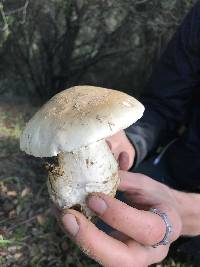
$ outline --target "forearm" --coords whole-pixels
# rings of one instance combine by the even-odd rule
[[[175,197],[177,201],[177,207],[181,216],[183,224],[182,231],[181,235],[188,236],[193,236],[200,235],[200,194],[190,193],[186,193],[174,190],[173,190]]]

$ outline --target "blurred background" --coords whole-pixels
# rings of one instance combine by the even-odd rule
[[[0,266],[39,266],[68,266],[93,267],[99,265],[88,259],[66,237],[59,228],[51,210],[46,185],[46,173],[42,168],[43,160],[33,158],[22,153],[19,149],[19,136],[26,122],[43,103],[56,93],[71,86],[81,84],[88,84],[121,90],[137,97],[142,91],[155,65],[166,45],[184,17],[195,1],[189,0],[48,0],[0,0],[0,7]],[[195,259],[177,252],[172,254],[163,264],[155,265],[160,267],[179,266],[195,266]]]

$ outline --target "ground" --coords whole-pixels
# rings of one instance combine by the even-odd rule
[[[12,101],[8,99],[0,100],[0,267],[7,267],[11,266],[20,267],[48,267],[52,266],[57,267],[94,267],[99,265],[88,259],[64,234],[59,227],[52,211],[46,185],[46,174],[42,167],[43,161],[26,155],[19,150],[19,138],[22,128],[37,108],[20,100]],[[185,267],[194,266],[191,262],[175,254],[174,258],[170,257],[163,263],[155,266],[157,267]]]

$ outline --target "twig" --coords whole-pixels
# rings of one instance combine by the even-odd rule
[[[135,2],[137,3],[135,4],[142,4],[148,1],[149,0],[140,0]]]
[[[0,225],[13,219],[14,218],[8,218],[0,221]],[[1,229],[0,228],[0,230],[1,230]]]
[[[19,7],[19,8],[8,11],[7,10],[4,14],[7,16],[18,13],[22,11],[24,14],[24,10],[26,10],[29,4],[29,0],[26,0],[25,4],[23,5],[25,6]]]
[[[4,10],[3,5],[4,4],[0,3],[0,11],[4,24],[5,25],[1,28],[0,29],[2,31],[6,31],[8,28],[8,24],[6,16]]]
[[[27,9],[29,4],[29,0],[26,0],[24,7],[22,13],[23,11],[23,18],[21,22],[19,23],[24,24],[26,19]]]
[[[37,203],[39,199],[42,192],[46,186],[46,184],[43,184],[40,188],[37,194],[36,193],[35,202]]]
[[[34,216],[24,221],[20,222],[17,224],[16,224],[13,226],[7,229],[7,231],[9,231],[13,230],[18,227],[18,226],[23,225],[36,219],[37,217],[37,215]]]
[[[30,0],[26,0],[25,4],[24,5],[24,6],[18,8],[13,10],[7,11],[5,13],[3,6],[4,5],[0,3],[0,12],[4,22],[4,27],[1,29],[0,30],[4,31],[8,29],[8,22],[6,17],[17,13],[22,12],[22,20],[19,22],[22,24],[24,24],[26,19],[27,10],[29,3]]]

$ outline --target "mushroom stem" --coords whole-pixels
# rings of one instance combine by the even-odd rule
[[[50,195],[54,203],[61,209],[70,208],[78,204],[83,212],[88,217],[92,217],[92,212],[87,208],[86,199],[89,193],[96,192],[103,192],[106,194],[115,195],[119,180],[118,175],[118,165],[105,140],[103,139],[82,148],[76,151],[60,153],[58,156],[58,166],[54,166],[49,172],[48,187]]]

